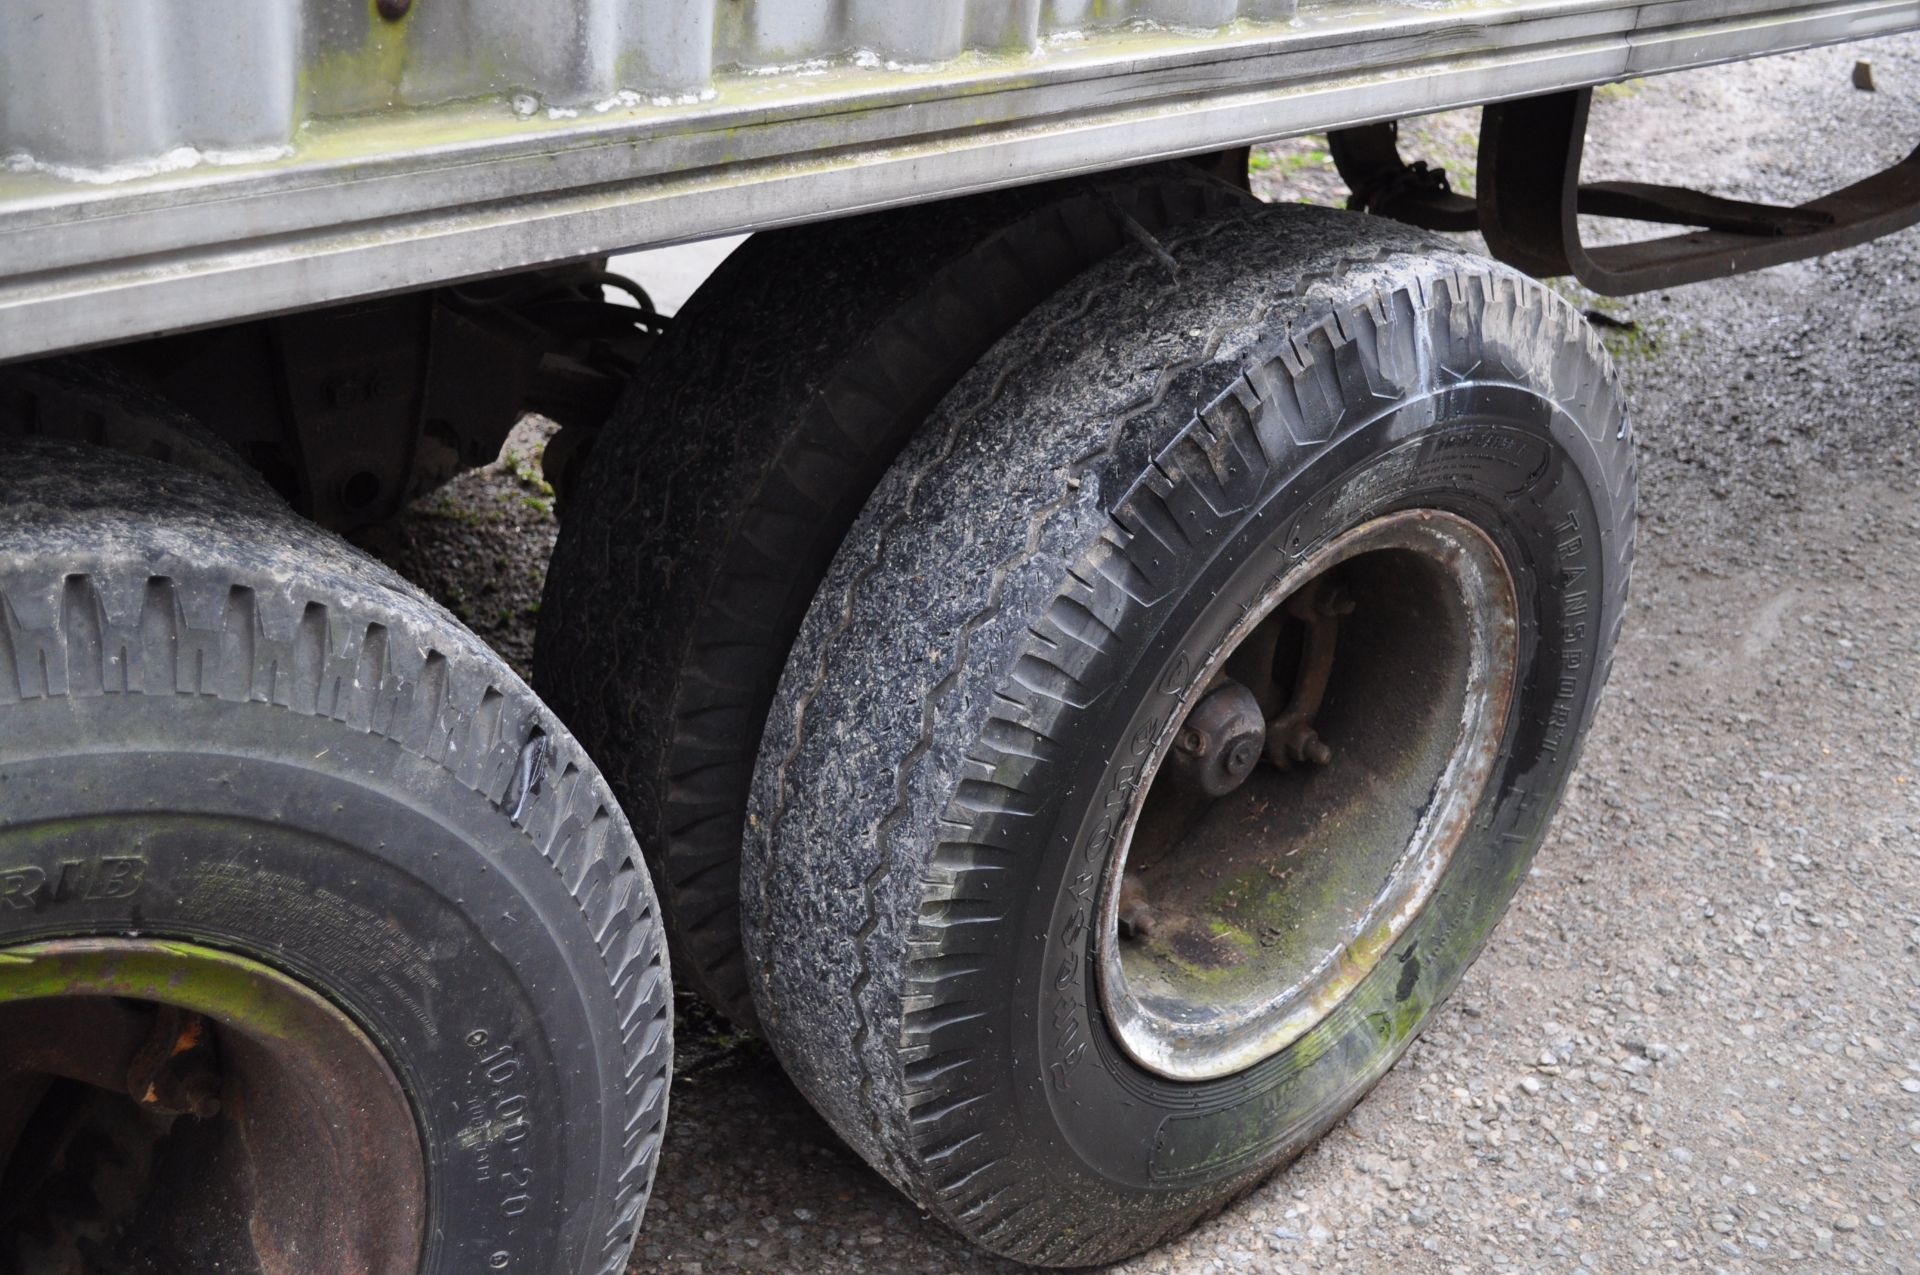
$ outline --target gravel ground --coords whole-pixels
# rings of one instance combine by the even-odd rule
[[[1641,557],[1614,680],[1555,831],[1489,950],[1395,1072],[1304,1159],[1183,1240],[1115,1269],[1126,1272],[1587,1270],[1920,1270],[1920,567],[1916,432],[1920,230],[1815,262],[1623,302],[1573,295],[1627,325],[1608,332],[1634,403],[1643,459]],[[990,1271],[1003,1269],[922,1216],[836,1143],[764,1051],[684,1006],[672,1127],[634,1271]],[[1597,98],[1587,174],[1703,183],[1748,198],[1802,197],[1901,155],[1920,137],[1920,36],[1821,51],[1612,89]],[[431,499],[408,520],[406,560],[521,665],[551,526],[527,467],[542,434],[523,426],[510,458]],[[1335,202],[1341,194],[1321,149],[1308,140],[1273,149],[1258,177],[1268,197]],[[1406,148],[1471,176],[1473,117],[1452,115],[1410,126]],[[1855,60],[1872,61],[1877,93],[1850,86]]]
[[[542,470],[543,449],[558,430],[554,423],[534,415],[524,418],[509,435],[497,462],[462,476],[412,505],[395,524],[391,541],[382,538],[367,545],[413,582],[424,588],[496,649],[524,677],[531,680],[533,640],[547,563],[557,538],[553,491]]]

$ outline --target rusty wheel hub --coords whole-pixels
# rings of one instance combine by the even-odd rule
[[[1174,1080],[1202,1080],[1234,1074],[1282,1050],[1332,1014],[1426,906],[1450,862],[1492,772],[1514,690],[1517,621],[1514,587],[1496,546],[1470,522],[1438,510],[1413,510],[1377,518],[1337,538],[1266,589],[1191,686],[1184,715],[1159,743],[1148,781],[1136,792],[1106,883],[1099,953],[1101,996],[1111,1026],[1124,1051],[1144,1068]]]
[[[340,1011],[302,984],[247,959],[191,944],[131,939],[85,939],[0,948],[0,1271],[217,1271],[256,1275],[401,1275],[419,1268],[425,1209],[425,1171],[412,1110],[394,1074],[372,1042]]]

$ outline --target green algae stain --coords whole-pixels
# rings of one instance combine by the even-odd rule
[[[241,956],[184,942],[154,941],[126,944],[109,941],[76,941],[24,945],[0,950],[0,1003],[77,995],[106,995],[168,1003],[277,1039],[295,1039],[302,1035],[300,1024],[271,989],[274,984],[293,986],[285,977]]]
[[[386,20],[377,13],[376,0],[365,0],[365,27],[358,42],[326,47],[326,36],[321,36],[322,49],[300,72],[299,97],[310,117],[373,109],[395,104],[409,64],[412,28],[418,8],[397,21]]]

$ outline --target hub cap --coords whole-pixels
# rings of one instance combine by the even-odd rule
[[[1136,1064],[1173,1080],[1205,1080],[1234,1074],[1284,1049],[1332,1013],[1422,912],[1453,857],[1492,772],[1513,696],[1517,626],[1514,587],[1495,545],[1471,522],[1438,510],[1412,510],[1377,518],[1340,536],[1271,585],[1215,653],[1162,740],[1132,805],[1105,884],[1098,956],[1101,998],[1115,1037]]]
[[[251,1275],[399,1275],[417,1270],[422,1249],[426,1177],[412,1109],[392,1071],[371,1041],[340,1011],[302,984],[245,958],[192,944],[130,939],[85,939],[0,948],[0,1270],[223,1271]]]

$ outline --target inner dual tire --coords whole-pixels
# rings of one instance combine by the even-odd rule
[[[616,1275],[625,1268],[652,1181],[665,1119],[671,1048],[670,991],[656,904],[627,822],[577,743],[496,655],[404,580],[298,517],[255,483],[230,483],[217,449],[170,448],[176,461],[216,456],[207,472],[45,439],[0,437],[0,1273],[72,1270]],[[183,437],[123,386],[78,371],[0,375],[0,433],[61,432],[76,390],[108,395],[139,440]]]
[[[1124,1257],[1178,1232],[1311,1144],[1385,1072],[1472,962],[1524,875],[1575,760],[1609,663],[1627,586],[1634,501],[1632,446],[1607,357],[1578,313],[1542,285],[1432,237],[1349,213],[1271,207],[1180,227],[1095,265],[1018,325],[946,396],[868,500],[810,607],[767,720],[749,806],[740,882],[747,965],[763,1028],[795,1081],[845,1139],[919,1204],[988,1248],[1029,1262],[1080,1266]],[[1204,750],[1211,732],[1232,748],[1239,777],[1179,775],[1180,748]],[[1317,695],[1308,686],[1316,613],[1336,587],[1343,602]],[[1247,690],[1225,717],[1199,707],[1229,683]],[[1288,711],[1311,698],[1313,748]]]
[[[649,356],[599,440],[567,507],[540,611],[535,683],[607,772],[655,871],[679,980],[743,1027],[756,1018],[740,952],[737,900],[744,811],[766,713],[795,635],[832,557],[874,486],[941,398],[1019,320],[1089,265],[1162,228],[1251,204],[1251,196],[1187,164],[1165,164],[1099,177],[1055,182],[752,236],[705,283]]]

